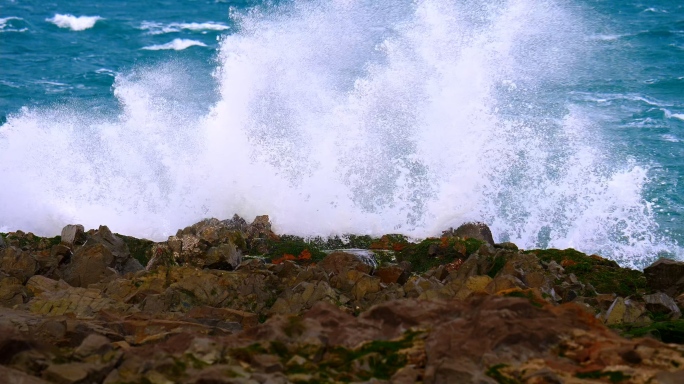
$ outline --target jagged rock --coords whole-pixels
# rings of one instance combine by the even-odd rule
[[[0,276],[0,306],[10,308],[22,304],[27,300],[28,296],[27,292],[24,286],[22,285],[20,280],[16,278],[7,276],[4,277]]]
[[[89,334],[82,342],[74,351],[74,356],[78,358],[83,359],[93,355],[103,354],[108,351],[112,349],[109,339],[104,336],[97,334]]]
[[[174,260],[179,264],[186,264],[201,267],[216,268],[220,266],[234,268],[239,265],[242,257],[241,250],[246,247],[243,233],[232,229],[221,221],[212,218],[205,220],[179,231],[175,236],[171,236],[167,242],[169,248],[173,254]]]
[[[410,275],[410,272],[398,265],[385,265],[380,267],[375,271],[374,275],[378,277],[382,283],[387,284],[396,283],[402,285],[407,281]]]
[[[26,287],[33,296],[37,296],[44,292],[53,292],[68,289],[70,286],[66,282],[54,280],[40,275],[36,275],[27,280]]]
[[[0,252],[0,270],[11,276],[20,280],[22,284],[24,283],[38,271],[38,264],[28,251],[21,250],[13,247],[8,247],[1,251]]]
[[[75,245],[81,245],[85,243],[87,239],[87,237],[83,226],[79,224],[74,225],[67,225],[62,229],[61,234],[61,242],[71,247]]]
[[[617,297],[612,304],[603,317],[603,321],[608,325],[615,325],[627,323],[634,324],[642,324],[650,322],[650,320],[645,314],[646,310],[643,304],[642,304],[630,299],[624,299],[621,297]]]
[[[151,255],[152,255],[145,268],[147,271],[151,271],[160,267],[168,267],[173,265],[177,265],[174,257],[174,253],[169,244],[165,243],[157,243],[152,246],[151,251]]]
[[[614,292],[609,294],[598,294],[595,298],[597,302],[597,307],[599,310],[604,312],[608,310],[614,301],[616,300],[617,296]]]
[[[39,271],[36,273],[57,279],[61,276],[60,275],[58,268],[62,265],[69,262],[73,254],[72,250],[65,244],[57,244],[52,247],[49,252],[38,252],[33,254],[34,257],[39,265]]]
[[[511,251],[518,251],[519,249],[517,245],[511,242],[505,242],[496,244],[495,245],[496,248],[502,248]]]
[[[677,319],[681,317],[681,312],[674,300],[666,294],[661,292],[657,293],[643,296],[643,300],[645,301],[646,309],[652,312],[652,313],[668,315],[671,319]]]
[[[491,280],[485,288],[485,291],[489,293],[495,294],[503,291],[507,291],[515,289],[524,289],[528,288],[520,279],[514,276],[506,274],[501,274],[496,276],[493,280]]]
[[[225,243],[209,249],[205,257],[203,258],[204,266],[208,268],[219,269],[226,269],[228,270],[235,269],[242,263],[242,254],[233,243]]]
[[[374,265],[368,261],[371,259],[364,257],[364,258],[352,253],[341,251],[335,251],[324,258],[318,265],[329,274],[334,275],[341,274],[350,269],[355,269],[361,272],[368,274],[372,273],[373,269],[377,265],[377,261]]]
[[[236,214],[232,218],[221,221],[221,223],[231,230],[235,231],[239,231],[245,233],[248,231],[249,223],[243,218]],[[270,222],[269,224],[269,230],[270,228]],[[268,217],[266,220],[268,221]]]
[[[443,236],[452,237],[469,238],[473,238],[479,240],[484,241],[493,246],[495,245],[491,231],[487,225],[483,223],[479,222],[470,222],[464,224],[460,226],[456,229],[451,229],[443,232]]]
[[[537,257],[531,254],[511,253],[513,254],[499,255],[495,257],[504,259],[505,263],[500,273],[510,275],[517,278],[530,288],[537,288],[548,291],[552,288],[554,280],[553,274],[543,268],[543,266]]]
[[[367,294],[379,292],[381,288],[380,285],[380,279],[370,276],[366,275],[361,277],[356,283],[353,287],[351,293],[357,301],[362,300]]]
[[[57,364],[50,364],[42,373],[43,378],[51,382],[59,384],[73,384],[89,382],[101,382],[111,368],[103,365],[91,363],[75,363]]]
[[[486,293],[489,285],[493,282],[492,278],[486,275],[482,275],[478,276],[472,276],[468,277],[462,286],[455,292],[455,297],[461,299],[465,299],[477,293]]]
[[[268,215],[262,215],[256,217],[252,223],[245,229],[245,234],[248,239],[265,238],[274,238],[275,236],[272,230],[270,220]]]
[[[444,286],[440,282],[435,279],[427,279],[423,277],[414,275],[410,277],[404,285],[404,290],[406,293],[406,297],[411,298],[417,298],[427,292],[436,292],[440,290]]]
[[[116,271],[109,266],[115,264],[115,258],[109,249],[100,243],[91,244],[87,244],[77,249],[72,258],[70,263],[63,268],[62,273],[64,280],[73,287],[83,287],[100,282],[117,275]]]
[[[551,260],[546,266],[547,270],[557,279],[559,279],[564,275],[565,271],[565,269],[559,264],[554,260]]]
[[[51,292],[46,291],[37,296],[29,301],[28,305],[31,312],[42,315],[53,316],[59,316],[68,314],[72,314],[79,318],[91,318],[98,312],[105,309],[125,311],[128,307],[127,305],[113,301],[113,300],[103,297],[100,291],[96,289],[77,288],[69,287],[68,289]]]
[[[680,262],[665,258],[661,258],[643,270],[646,278],[648,286],[652,289],[658,291],[663,291],[673,298],[684,291],[684,262]]]
[[[300,313],[304,310],[309,309],[318,302],[327,302],[334,303],[339,300],[338,296],[326,281],[308,282],[304,281],[299,283],[293,288],[285,291],[277,299],[270,309],[270,312],[276,314],[296,314]]]
[[[115,269],[120,274],[133,273],[144,269],[140,262],[133,258],[126,242],[121,238],[113,234],[107,226],[100,226],[98,230],[91,234],[88,238],[88,244],[94,243],[101,244],[110,251],[113,257],[113,262],[108,266]]]

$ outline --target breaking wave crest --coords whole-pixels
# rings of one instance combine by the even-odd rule
[[[206,47],[206,44],[199,41],[188,39],[175,39],[168,43],[162,44],[143,47],[142,49],[147,50],[177,50],[177,51],[186,49],[190,47],[195,46]]]
[[[74,16],[70,14],[56,14],[51,18],[45,20],[51,22],[61,28],[67,28],[73,31],[81,31],[93,28],[97,21],[102,20],[101,16]]]
[[[545,99],[552,84],[571,77],[576,58],[591,54],[582,43],[582,19],[552,0],[470,1],[425,0],[387,3],[334,1],[304,2],[231,14],[240,30],[222,38],[216,71],[218,102],[200,109],[192,95],[208,84],[199,84],[189,68],[171,64],[118,76],[113,90],[123,108],[118,116],[106,118],[79,109],[25,110],[0,127],[0,168],[5,186],[0,191],[0,226],[54,233],[65,223],[106,224],[120,232],[159,239],[201,218],[268,213],[279,232],[306,235],[403,233],[418,237],[437,235],[442,229],[475,219],[490,223],[497,241],[510,240],[524,247],[574,247],[586,252],[600,252],[626,265],[639,266],[659,252],[677,247],[659,236],[650,204],[641,195],[649,177],[645,166],[611,157],[610,146],[582,108]]]

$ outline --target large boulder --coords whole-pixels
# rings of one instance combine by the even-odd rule
[[[644,302],[645,300],[646,309],[653,313],[660,314],[668,315],[671,319],[677,319],[681,317],[681,312],[676,303],[671,297],[666,294],[662,292],[657,293],[643,296]]]
[[[107,226],[100,226],[98,230],[93,233],[89,236],[87,244],[101,244],[110,251],[113,257],[112,263],[108,265],[116,270],[118,273],[123,274],[140,271],[144,268],[137,260],[133,258],[126,242],[121,238],[113,234]]]
[[[91,244],[87,244],[77,249],[71,259],[71,262],[62,269],[62,275],[64,280],[73,287],[86,287],[90,284],[93,284],[104,281],[111,277],[116,276],[118,272],[110,266],[115,265],[115,258],[111,251],[101,243]]]
[[[71,225],[71,224],[64,227],[61,232],[61,242],[71,247],[75,245],[81,245],[86,242],[87,238],[85,231],[83,226],[79,224]]]
[[[372,273],[377,264],[371,252],[362,253],[358,252],[353,253],[348,251],[335,251],[326,256],[318,265],[331,275],[337,275],[351,269],[355,269],[364,273],[368,274]]]
[[[674,297],[678,294],[684,292],[684,262],[681,262],[666,258],[662,258],[643,270],[646,278],[648,286],[653,290],[665,292],[670,296]]]
[[[646,309],[643,304],[630,299],[625,299],[621,297],[617,297],[603,316],[603,321],[608,325],[631,324],[642,324],[650,322],[650,320],[646,314]]]
[[[451,237],[470,238],[479,240],[484,241],[493,246],[495,244],[493,238],[492,233],[489,227],[485,224],[481,222],[470,222],[462,225],[455,229],[453,228],[443,232],[443,236]]]
[[[233,226],[213,218],[204,220],[182,230],[179,230],[176,236],[171,236],[167,243],[175,262],[182,265],[186,264],[202,268],[235,269],[240,263],[242,259],[242,251],[246,246],[243,233],[239,230],[235,230]]]
[[[6,307],[11,308],[17,305],[23,304],[27,300],[28,294],[25,288],[17,278],[0,275],[0,307]]]
[[[39,267],[35,259],[31,256],[29,251],[20,250],[14,247],[8,247],[1,251],[0,252],[0,270],[11,276],[20,280],[23,285],[29,278],[35,274]]]
[[[384,265],[375,271],[374,275],[378,277],[382,283],[386,284],[390,284],[395,283],[402,285],[407,281],[410,276],[410,272],[405,268],[401,266],[397,265]]]

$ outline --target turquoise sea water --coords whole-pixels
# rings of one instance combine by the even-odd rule
[[[64,224],[78,222],[90,227],[105,224],[122,233],[160,239],[202,218],[269,213],[278,231],[305,235],[400,232],[415,236],[437,235],[440,230],[472,219],[491,224],[497,240],[511,240],[525,247],[572,247],[609,256],[626,265],[642,266],[660,254],[681,255],[684,242],[684,4],[678,1],[517,0],[505,1],[300,1],[280,2],[236,1],[0,1],[0,230],[24,229],[43,234],[56,234]]]

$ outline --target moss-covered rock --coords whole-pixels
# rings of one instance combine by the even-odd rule
[[[441,238],[429,238],[415,244],[409,243],[396,253],[396,258],[398,262],[406,261],[410,262],[413,271],[421,273],[438,266],[451,263],[458,259],[464,260],[469,256],[477,251],[486,242],[472,238],[464,239],[452,237],[443,237]]]
[[[598,293],[613,293],[624,297],[636,294],[642,294],[649,293],[647,287],[645,277],[641,271],[633,270],[626,268],[621,268],[616,262],[593,255],[589,256],[573,249],[560,250],[556,249],[549,249],[545,250],[533,250],[527,251],[524,253],[534,254],[541,260],[545,262],[554,261],[564,267],[566,273],[573,273],[581,282],[590,284],[595,288]]]
[[[680,319],[672,320],[656,321],[647,325],[624,324],[612,327],[623,336],[631,338],[636,337],[651,337],[666,343],[684,344],[684,320]]]
[[[307,240],[301,237],[284,235],[277,239],[272,239],[268,241],[268,253],[263,256],[271,262],[282,260],[290,260],[303,262],[307,263],[312,262],[318,262],[324,259],[328,255],[313,241]]]
[[[145,239],[139,239],[134,237],[118,234],[114,235],[121,238],[128,247],[130,252],[131,256],[139,262],[144,266],[147,264],[152,257],[152,249],[155,243],[152,241]]]

